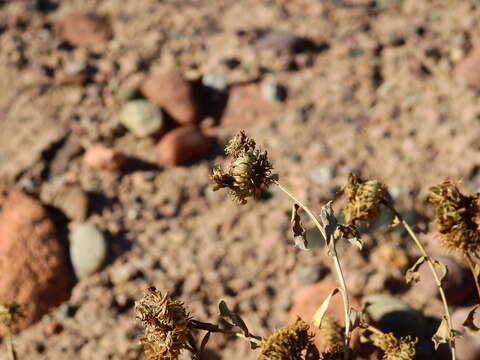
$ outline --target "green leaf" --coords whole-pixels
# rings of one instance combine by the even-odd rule
[[[309,251],[308,246],[308,242],[306,236],[306,231],[301,222],[299,214],[298,215],[299,205],[294,204],[292,208],[292,218],[291,216],[292,229],[294,234],[294,238],[295,246],[305,251]]]
[[[471,309],[466,319],[462,324],[467,333],[471,335],[476,335],[480,333],[480,328],[474,324],[474,318],[476,310],[480,307],[480,304]]]
[[[312,321],[313,325],[319,328],[320,328],[322,322],[329,305],[330,302],[333,296],[342,290],[340,288],[336,288],[331,291],[331,292],[321,305],[316,311],[313,317]]]
[[[248,329],[245,323],[238,314],[235,313],[230,310],[226,304],[224,300],[220,301],[219,306],[220,316],[228,323],[233,326],[237,327],[242,331],[245,336],[250,336],[249,330]]]

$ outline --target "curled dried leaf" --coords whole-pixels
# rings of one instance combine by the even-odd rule
[[[455,337],[459,334],[458,332],[454,330],[450,330],[448,324],[446,317],[444,316],[435,334],[433,335],[432,340],[434,343],[435,350],[436,348],[437,350],[441,343],[448,343],[454,341]]]
[[[313,325],[319,328],[320,328],[321,325],[324,317],[329,306],[331,300],[334,295],[335,295],[342,290],[339,288],[334,288],[320,306],[316,311],[313,317],[312,321]]]
[[[419,269],[422,264],[426,261],[426,257],[425,256],[421,256],[415,263],[415,264],[410,267],[407,271],[405,275],[405,279],[408,285],[412,282],[416,283],[417,282],[419,281],[420,277]]]
[[[237,314],[229,309],[226,303],[222,300],[219,304],[219,307],[220,315],[225,321],[231,325],[239,328],[246,337],[250,336],[249,330],[248,329],[245,323],[241,317]]]
[[[309,251],[308,246],[308,241],[306,237],[306,231],[301,222],[300,217],[298,213],[299,209],[299,205],[293,203],[291,221],[294,238],[295,246],[305,251]]]

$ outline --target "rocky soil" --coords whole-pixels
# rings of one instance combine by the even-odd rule
[[[291,202],[275,186],[266,190],[259,199],[238,207],[221,191],[213,193],[208,176],[215,163],[225,164],[222,146],[238,129],[245,129],[268,154],[282,183],[317,211],[327,200],[334,199],[336,212],[345,204],[338,192],[351,172],[377,177],[388,185],[391,196],[406,219],[412,223],[431,253],[449,262],[448,296],[459,315],[476,301],[462,259],[440,249],[432,221],[433,209],[426,201],[428,187],[451,177],[464,192],[480,192],[480,6],[476,1],[358,0],[163,0],[13,0],[0,2],[0,181],[0,297],[21,302],[27,313],[14,340],[20,359],[143,359],[143,353],[138,341],[142,331],[133,311],[134,302],[150,284],[184,301],[195,319],[219,322],[217,303],[222,299],[242,315],[252,332],[264,337],[298,312],[309,316],[336,283],[318,233],[310,229],[308,237],[316,247],[307,253],[294,247],[290,227]],[[370,316],[385,328],[419,336],[420,359],[440,359],[445,349],[435,353],[429,340],[443,311],[430,277],[425,274],[420,285],[406,286],[402,276],[419,255],[403,230],[389,227],[392,217],[386,211],[372,226],[362,228],[364,248],[361,252],[346,243],[338,247],[354,303],[372,299],[378,304]],[[243,340],[212,335],[205,359],[255,359],[255,354]],[[473,340],[462,343],[473,348],[459,354],[458,360],[479,359],[480,345]],[[409,315],[392,317],[382,324],[382,315],[394,311]],[[335,302],[332,314],[339,313],[340,302]]]

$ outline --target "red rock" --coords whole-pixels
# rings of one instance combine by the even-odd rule
[[[475,88],[480,88],[480,46],[476,46],[466,57],[455,66],[454,72],[454,76],[457,81],[462,84]]]
[[[18,323],[17,330],[25,328],[37,321],[51,308],[58,305],[68,299],[71,290],[70,277],[70,270],[67,265],[65,249],[56,232],[55,225],[40,202],[22,191],[11,187],[0,186],[0,274],[0,299],[8,301],[15,301],[20,304],[25,316]]]
[[[322,281],[312,285],[301,289],[295,298],[294,303],[289,313],[289,321],[291,322],[295,320],[296,316],[300,316],[305,321],[310,324],[316,311],[334,288],[338,287],[338,285],[332,282],[326,281]],[[332,299],[326,314],[335,320],[341,325],[344,326],[344,311],[342,298],[340,294],[336,294]],[[322,335],[320,331],[315,328],[315,343],[319,349],[323,349],[322,339]],[[358,310],[361,310],[361,305],[356,298],[350,297],[350,306]],[[352,344],[358,343],[359,338],[357,330],[352,333]]]
[[[75,13],[66,16],[56,21],[54,25],[54,31],[55,35],[76,46],[88,46],[103,43],[110,39],[112,35],[111,29],[105,18],[92,14],[84,14]]]
[[[247,85],[235,86],[230,90],[229,95],[228,102],[221,120],[221,125],[229,130],[234,131],[247,128],[254,124],[257,121],[270,118],[279,112],[280,108],[279,106],[268,102],[264,99],[261,93],[261,87],[257,84],[249,84]]]
[[[183,165],[200,159],[206,156],[214,144],[214,138],[205,136],[198,127],[186,125],[173,130],[164,135],[156,147],[160,163],[168,165]]]
[[[84,163],[90,167],[97,169],[103,169],[112,171],[116,171],[121,169],[124,165],[126,161],[126,156],[122,153],[111,148],[109,148],[103,145],[96,145],[87,150],[83,158]]]
[[[143,82],[141,86],[141,91],[147,99],[159,106],[177,122],[181,124],[197,123],[198,119],[198,108],[194,96],[194,92],[190,83],[184,79],[181,73],[175,70],[164,70],[151,73]]]

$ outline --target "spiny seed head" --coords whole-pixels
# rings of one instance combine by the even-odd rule
[[[343,344],[339,345],[336,345],[330,348],[323,352],[320,356],[320,360],[343,360],[344,358],[344,348]]]
[[[312,340],[313,336],[308,333],[309,327],[310,326],[298,317],[295,322],[282,328],[278,329],[267,338],[262,340],[259,344],[259,346],[262,350],[260,354],[257,356],[257,360],[319,360],[319,353]]]
[[[228,187],[230,195],[240,204],[245,204],[248,197],[257,197],[263,188],[277,180],[277,176],[271,173],[273,168],[268,159],[267,153],[256,149],[255,141],[247,136],[242,130],[229,142],[225,149],[226,154],[230,157],[231,161],[226,172],[219,167],[214,168],[213,172],[210,177],[214,184],[213,191]]]
[[[135,303],[135,310],[137,317],[143,324],[145,331],[144,335],[140,340],[144,347],[145,353],[148,360],[166,359],[171,360],[177,359],[181,352],[187,348],[191,329],[191,318],[181,302],[174,300],[167,294],[163,295],[154,287],[149,287],[142,298]]]
[[[381,203],[387,199],[387,187],[376,179],[362,180],[354,174],[350,174],[347,183],[342,190],[347,194],[348,202],[344,210],[344,214],[348,224],[356,224],[362,221],[371,221],[378,216]]]
[[[16,323],[19,318],[23,317],[23,313],[22,312],[21,307],[18,303],[14,302],[2,302],[4,303],[0,303],[0,323],[7,327],[9,327]]]
[[[333,353],[336,348],[341,348],[343,352],[344,340],[344,331],[343,327],[338,324],[331,316],[325,315],[321,323],[320,330],[322,337],[322,348],[329,350]]]
[[[412,340],[410,336],[404,337],[397,339],[393,333],[381,334],[374,333],[370,337],[370,339],[376,347],[380,348],[384,353],[382,360],[413,360],[417,351],[415,347],[418,339]]]
[[[435,222],[438,230],[442,235],[442,244],[448,248],[457,250],[465,254],[478,255],[480,248],[480,196],[468,196],[461,193],[458,189],[451,181],[447,180],[441,184],[434,186],[430,188],[428,200],[435,206]]]

